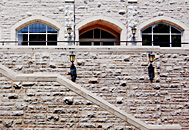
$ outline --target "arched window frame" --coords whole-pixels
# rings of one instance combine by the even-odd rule
[[[152,46],[153,46],[154,40],[154,36],[157,35],[162,35],[166,36],[169,35],[170,47],[172,47],[173,40],[172,37],[173,36],[177,35],[182,37],[182,35],[183,31],[176,27],[166,23],[160,22],[158,23],[156,23],[147,27],[142,30],[141,29],[142,35],[142,36],[145,35],[149,35],[150,36],[151,34],[152,38],[151,36],[151,41],[148,42],[152,42]],[[169,33],[154,33],[154,28],[159,24],[161,24],[169,26]],[[148,28],[152,28],[151,31],[151,33],[144,33],[142,32],[148,29]],[[172,33],[172,28],[174,28],[180,32],[181,33]],[[180,43],[181,45],[181,40]],[[143,39],[142,40],[143,42]]]
[[[45,40],[46,41],[42,42],[43,41],[37,41],[38,43],[38,45],[44,45],[42,44],[45,42],[45,46],[51,45],[54,44],[52,45],[57,45],[58,31],[58,30],[44,23],[38,22],[34,22],[36,23],[32,23],[25,26],[18,30],[17,33],[18,43],[19,41],[18,45],[23,45],[19,42],[21,42],[19,39],[19,35],[27,35],[27,39],[29,40],[25,41],[21,41],[26,44],[26,42],[29,47],[33,41],[30,40],[30,36],[34,35],[38,36],[36,35],[40,36],[38,35],[45,35]],[[45,32],[30,32],[30,26],[34,25],[35,24],[38,23],[45,26]],[[51,41],[49,40],[48,39],[50,35],[56,35],[56,39]],[[49,33],[48,31],[48,27],[54,30],[56,30],[56,33]],[[27,28],[27,32],[25,33],[20,33],[19,31],[25,28],[26,28]]]
[[[125,24],[124,26],[120,21],[116,21],[118,20],[112,18],[99,15],[100,16],[96,16],[88,18],[78,23],[75,28],[76,37],[76,41],[79,41],[79,35],[80,31],[83,27],[88,26],[88,24],[101,20],[105,22],[107,22],[105,23],[111,25],[111,27],[115,27],[119,30],[121,31],[119,31],[120,35],[120,41],[126,41],[127,39],[127,32]],[[123,42],[120,43],[121,46],[125,46],[125,43]]]
[[[17,33],[17,29],[18,30],[25,26],[36,22],[40,22],[48,25],[56,29],[57,31],[58,29],[58,39],[56,40],[60,41],[64,41],[65,40],[64,38],[65,32],[64,34],[64,29],[65,29],[63,25],[58,22],[57,22],[54,20],[47,17],[46,17],[39,15],[34,15],[36,16],[32,16],[25,19],[23,19],[16,23],[11,27],[11,41],[18,41]],[[63,43],[61,42],[56,43],[59,44],[56,46],[63,45]]]
[[[85,42],[89,44],[90,45],[95,46],[93,45],[98,45],[102,46],[103,45],[116,45],[116,42],[113,43],[112,41],[119,41],[117,37],[115,35],[108,31],[104,29],[100,28],[92,28],[94,29],[90,29],[80,34],[81,37],[82,35],[87,33],[92,32],[92,37],[88,38],[87,37],[85,38],[80,38],[79,40],[81,41],[80,44]],[[103,32],[105,33],[109,33],[108,34],[106,34],[110,36],[111,34],[111,38],[104,38],[103,33]],[[95,32],[97,31],[99,30],[99,32]],[[90,42],[90,43],[88,42],[89,40]]]
[[[181,40],[182,43],[188,43],[189,39],[188,37],[189,31],[189,27],[184,23],[180,21],[170,17],[164,16],[157,16],[159,17],[155,17],[147,19],[141,20],[141,24],[140,22],[139,25],[137,27],[136,38],[138,41],[142,41],[142,31],[140,31],[151,25],[157,23],[161,22],[170,24],[171,25],[172,25],[182,31],[182,35]],[[142,42],[137,44],[138,46],[142,46]],[[183,48],[183,45],[182,46]]]

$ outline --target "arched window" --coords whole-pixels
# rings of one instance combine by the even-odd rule
[[[175,27],[168,24],[160,23],[156,23],[158,24],[155,24],[146,28],[143,30],[142,31],[142,37],[143,45],[146,46],[152,45],[156,46],[165,47],[181,47],[181,31]]]
[[[19,43],[17,44],[22,45],[28,45],[26,46],[35,45],[39,45],[48,46],[57,45],[57,37],[58,31],[55,29],[49,26],[42,23],[36,22],[38,23],[31,24],[27,26],[26,26],[21,29],[17,31],[18,37],[18,41]]]
[[[79,43],[81,44],[79,45],[87,45],[85,46],[90,45],[88,46],[92,45],[97,46],[103,45],[106,46],[107,44],[107,46],[111,45],[109,46],[115,45],[116,37],[112,34],[106,31],[101,29],[96,28],[91,30],[90,30],[80,35],[80,41],[83,41]]]

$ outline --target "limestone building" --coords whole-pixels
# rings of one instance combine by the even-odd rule
[[[189,130],[189,21],[189,0],[74,0],[0,0],[0,128],[4,130],[8,129],[13,130],[74,130],[78,129],[83,130],[153,130]],[[70,68],[71,64],[69,55],[73,52],[76,55],[74,63],[77,70],[77,77],[75,83],[70,80]],[[149,55],[154,56],[154,61],[149,62]]]

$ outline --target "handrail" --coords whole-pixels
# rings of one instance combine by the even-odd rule
[[[143,46],[152,46],[169,47],[181,47],[182,44],[189,44],[189,43],[184,42],[178,43],[161,42],[147,41],[134,41],[136,40],[130,41],[102,41],[104,40],[98,41],[93,40],[95,41],[88,40],[90,41],[22,41],[23,43],[68,43],[68,47],[70,42],[72,44],[70,45],[81,46],[119,46],[122,44],[120,43],[125,43],[125,46],[128,46],[130,42],[132,44],[136,44],[135,46],[140,43]],[[11,44],[15,43],[16,44],[19,46],[36,46],[34,45],[28,45],[30,44],[24,45],[19,44],[18,45],[19,41],[0,41],[1,44],[2,42],[2,46],[3,46],[8,43]],[[36,45],[39,46],[58,46],[57,44],[53,45],[49,45],[43,44],[45,45]],[[115,43],[110,45],[103,44],[106,43]],[[87,44],[83,45],[80,43],[90,43],[92,44]],[[103,43],[101,44],[95,44],[93,43]],[[146,44],[146,45],[144,44],[145,42]],[[173,45],[175,46],[172,46]]]

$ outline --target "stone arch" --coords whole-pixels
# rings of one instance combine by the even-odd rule
[[[182,42],[185,42],[186,41],[185,36],[188,32],[189,31],[189,27],[187,26],[183,23],[175,19],[169,17],[163,16],[159,16],[161,17],[156,17],[146,21],[138,26],[137,30],[138,36],[137,40],[138,39],[140,41],[142,41],[142,35],[141,31],[147,27],[157,23],[165,23],[173,26],[177,28],[182,31]]]
[[[22,20],[11,27],[11,40],[15,41],[16,39],[17,41],[16,32],[23,27],[33,23],[40,22],[50,26],[54,28],[59,31],[58,36],[58,41],[59,41],[63,40],[64,36],[64,27],[62,25],[55,21],[46,17],[42,16],[32,16],[28,18],[27,18],[23,20]]]
[[[81,31],[82,34],[83,33],[89,30],[93,27],[94,29],[94,26],[97,26],[104,29],[105,30],[112,33],[114,35],[119,35],[120,39],[120,41],[126,41],[126,26],[125,26],[121,23],[118,21],[111,18],[106,17],[102,16],[97,16],[90,18],[86,19],[83,21],[77,24],[75,29],[76,37],[76,41],[79,41],[79,33],[81,33],[78,31]]]

